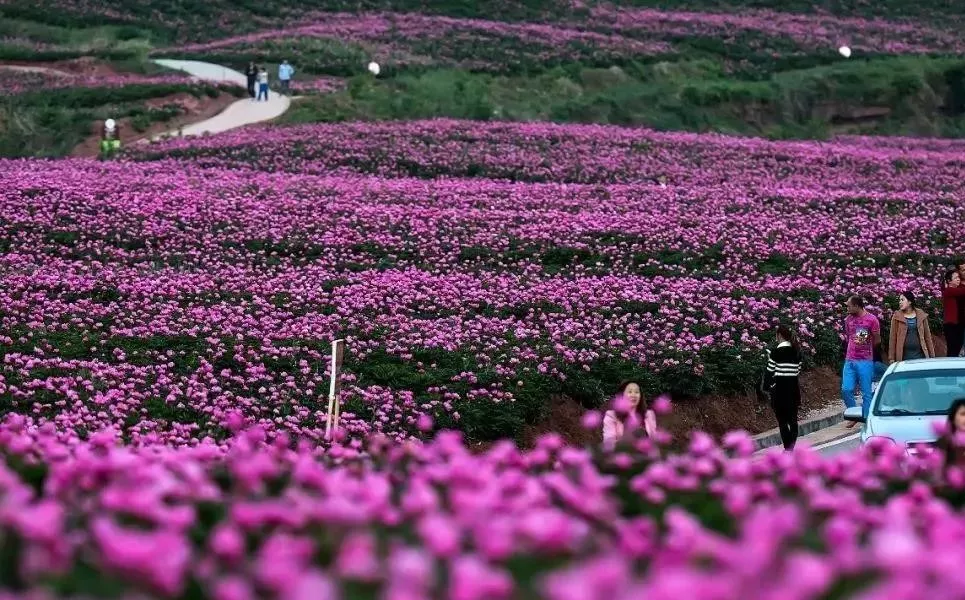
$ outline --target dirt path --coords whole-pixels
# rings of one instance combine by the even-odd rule
[[[58,77],[71,78],[75,77],[74,74],[64,71],[47,67],[9,64],[0,64],[0,70],[29,73],[34,73],[50,75]]]
[[[290,103],[290,98],[270,91],[268,101],[256,102],[246,98],[233,103],[216,116],[155,137],[155,140],[165,136],[214,134],[250,124],[267,121],[278,117],[288,110]],[[185,72],[194,77],[207,81],[237,85],[246,87],[246,79],[244,74],[224,66],[198,61],[158,59],[154,63],[164,67]]]

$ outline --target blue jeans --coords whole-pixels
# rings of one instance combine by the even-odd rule
[[[257,99],[259,102],[263,96],[266,102],[268,99],[268,84],[259,84],[259,87]]]
[[[855,393],[856,387],[860,386],[862,394],[862,414],[867,417],[872,395],[872,383],[875,373],[875,368],[873,360],[847,360],[844,365],[842,376],[842,384],[841,388],[842,398],[846,407],[856,407]]]

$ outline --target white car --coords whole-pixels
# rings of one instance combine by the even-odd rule
[[[848,408],[843,412],[845,420],[864,424],[860,438],[862,445],[874,438],[883,438],[902,445],[932,444],[937,440],[936,424],[946,420],[949,408],[954,400],[965,397],[965,358],[936,358],[898,362],[889,366],[878,385],[871,402],[867,418],[863,417],[861,406]]]

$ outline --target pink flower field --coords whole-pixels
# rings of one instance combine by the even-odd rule
[[[811,56],[823,57],[818,63],[832,61],[840,44],[847,44],[863,56],[922,54],[962,55],[965,47],[959,34],[960,19],[950,19],[944,27],[930,23],[851,17],[744,10],[739,13],[693,12],[630,8],[601,4],[578,17],[561,17],[537,23],[500,21],[495,14],[492,19],[470,19],[419,13],[308,13],[296,23],[160,50],[165,54],[241,62],[250,59],[277,61],[285,58],[311,72],[354,75],[371,57],[388,69],[443,67],[496,72],[542,71],[554,65],[580,63],[600,66],[623,65],[631,61],[674,60],[711,47],[736,60],[728,68],[749,69],[752,63],[766,64]]]
[[[562,395],[590,409],[601,408],[624,377],[640,382],[648,399],[666,393],[676,404],[741,393],[761,369],[762,351],[779,321],[795,321],[807,353],[807,366],[835,365],[839,359],[843,298],[855,291],[869,295],[876,313],[891,307],[899,289],[918,292],[935,320],[938,271],[965,251],[965,166],[959,141],[843,138],[830,142],[772,141],[603,127],[446,121],[253,128],[203,139],[184,139],[130,148],[121,160],[0,160],[0,584],[13,598],[681,599],[959,598],[964,472],[928,450],[912,455],[894,444],[828,459],[803,446],[794,453],[755,456],[747,433],[729,433],[719,443],[703,432],[628,441],[611,454],[577,446],[558,435],[543,435],[531,448],[512,443],[543,421]],[[324,440],[330,340],[347,339],[342,426],[334,441]],[[668,397],[652,403],[667,422]],[[599,413],[587,412],[586,426],[599,428]]]
[[[50,91],[68,88],[117,88],[133,86],[155,86],[188,85],[196,82],[189,77],[176,75],[167,75],[149,76],[133,74],[116,75],[105,77],[61,75],[38,72],[19,72],[4,69],[0,66],[0,96],[13,96],[30,92]]]
[[[422,415],[480,441],[520,436],[523,426],[540,421],[552,396],[560,394],[597,407],[623,377],[637,377],[650,394],[669,392],[684,398],[741,391],[759,369],[762,349],[779,320],[795,321],[812,364],[835,364],[840,354],[841,301],[851,292],[865,293],[881,313],[905,288],[920,293],[935,318],[938,271],[965,250],[956,224],[963,222],[963,167],[956,147],[875,147],[871,139],[853,138],[834,143],[790,143],[600,127],[479,124],[437,121],[406,124],[323,126],[261,130],[133,148],[127,162],[8,162],[4,168],[2,328],[14,351],[5,357],[2,383],[18,411],[41,423],[53,420],[64,442],[111,425],[131,442],[194,444],[205,435],[222,436],[230,413],[241,408],[247,423],[317,439],[322,430],[328,341],[344,336],[350,345],[345,394],[349,430],[408,437]]]
[[[703,598],[959,598],[964,474],[958,466],[942,473],[937,454],[909,455],[896,446],[873,446],[860,455],[825,460],[809,449],[754,458],[749,437],[731,433],[719,447],[708,435],[695,434],[684,452],[671,455],[648,438],[603,455],[567,446],[556,436],[544,436],[532,450],[522,451],[505,441],[480,456],[467,451],[457,434],[441,434],[431,443],[392,444],[381,437],[362,444],[335,444],[322,451],[280,435],[269,441],[262,427],[239,432],[225,447],[206,440],[192,448],[156,446],[138,451],[120,446],[116,430],[102,430],[80,445],[65,447],[49,425],[38,428],[11,414],[0,427],[0,444],[8,457],[2,468],[0,527],[5,597],[289,599],[402,598],[510,599]]]

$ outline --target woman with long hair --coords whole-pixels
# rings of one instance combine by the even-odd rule
[[[656,417],[654,411],[648,408],[638,383],[632,381],[628,381],[621,384],[618,394],[613,403],[613,408],[605,412],[603,422],[603,439],[604,447],[611,449],[631,430],[638,428],[642,425],[647,435],[652,435],[656,430]]]
[[[801,355],[796,337],[790,328],[782,325],[778,327],[775,334],[776,345],[768,351],[764,382],[764,386],[770,395],[771,406],[776,417],[785,451],[792,451],[798,437],[798,416],[801,400],[799,379],[801,359]]]
[[[946,356],[957,357],[961,352],[965,338],[965,304],[965,290],[960,273],[955,269],[946,271],[943,279],[942,298],[944,323],[943,328],[947,349]]]
[[[956,445],[955,438],[957,433],[965,431],[965,398],[958,398],[952,402],[947,415],[948,422],[945,434],[938,440],[937,445],[944,455],[945,467],[958,466],[965,466],[965,447]]]
[[[888,358],[890,363],[906,360],[929,358],[935,357],[935,352],[932,334],[929,326],[927,313],[917,307],[915,297],[912,292],[908,291],[899,295],[899,309],[893,313],[891,320],[890,337],[888,352]]]

